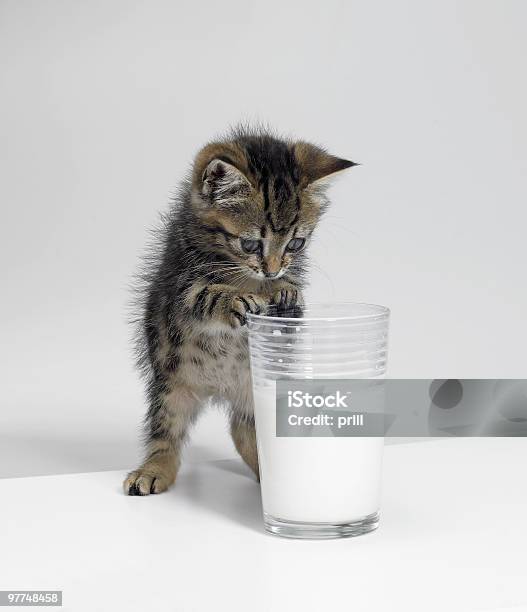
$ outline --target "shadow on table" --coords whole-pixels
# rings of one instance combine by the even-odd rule
[[[195,464],[179,481],[180,490],[184,489],[182,493],[191,498],[196,505],[209,510],[229,520],[259,533],[263,533],[263,522],[260,487],[249,468],[239,459],[214,460],[205,464]]]

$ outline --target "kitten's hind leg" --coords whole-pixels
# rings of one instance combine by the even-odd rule
[[[177,452],[173,449],[168,441],[160,441],[156,443],[148,443],[147,457],[141,467],[129,473],[123,484],[124,491],[127,495],[138,496],[164,492],[175,480],[179,466],[179,457]]]
[[[252,417],[241,417],[234,413],[231,418],[231,435],[235,446],[238,452],[247,465],[251,468],[255,475],[259,482],[259,468],[257,451],[256,436],[254,420]]]
[[[147,416],[147,430],[146,457],[142,465],[136,470],[129,473],[123,484],[124,492],[128,495],[144,495],[160,493],[166,490],[174,483],[180,464],[181,450],[190,425],[196,420],[200,405],[199,398],[191,391],[183,387],[176,387],[167,393],[155,393],[151,399],[151,404]]]

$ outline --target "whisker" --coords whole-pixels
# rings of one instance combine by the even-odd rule
[[[332,298],[335,294],[335,286],[332,279],[331,278],[319,265],[313,262],[310,262],[310,266],[322,274],[330,284],[331,288]]]

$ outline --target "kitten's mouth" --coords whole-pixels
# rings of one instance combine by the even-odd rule
[[[269,275],[260,270],[251,269],[250,272],[252,278],[262,281],[269,281],[276,280],[280,278],[285,274],[285,270],[282,269],[277,273],[273,275]]]

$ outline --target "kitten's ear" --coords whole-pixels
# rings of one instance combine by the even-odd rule
[[[250,186],[245,176],[233,165],[221,159],[216,158],[208,163],[202,174],[201,181],[201,193],[213,203],[220,204],[229,197],[240,193],[247,190]]]
[[[194,192],[198,194],[201,204],[221,206],[225,207],[233,203],[237,196],[248,193],[251,187],[246,175],[246,163],[242,152],[231,143],[213,142],[205,146],[197,155],[194,162],[192,182]]]
[[[331,177],[337,173],[358,164],[348,160],[333,156],[323,149],[310,143],[300,141],[294,145],[294,152],[296,160],[300,170],[300,176],[301,184],[306,186]]]

